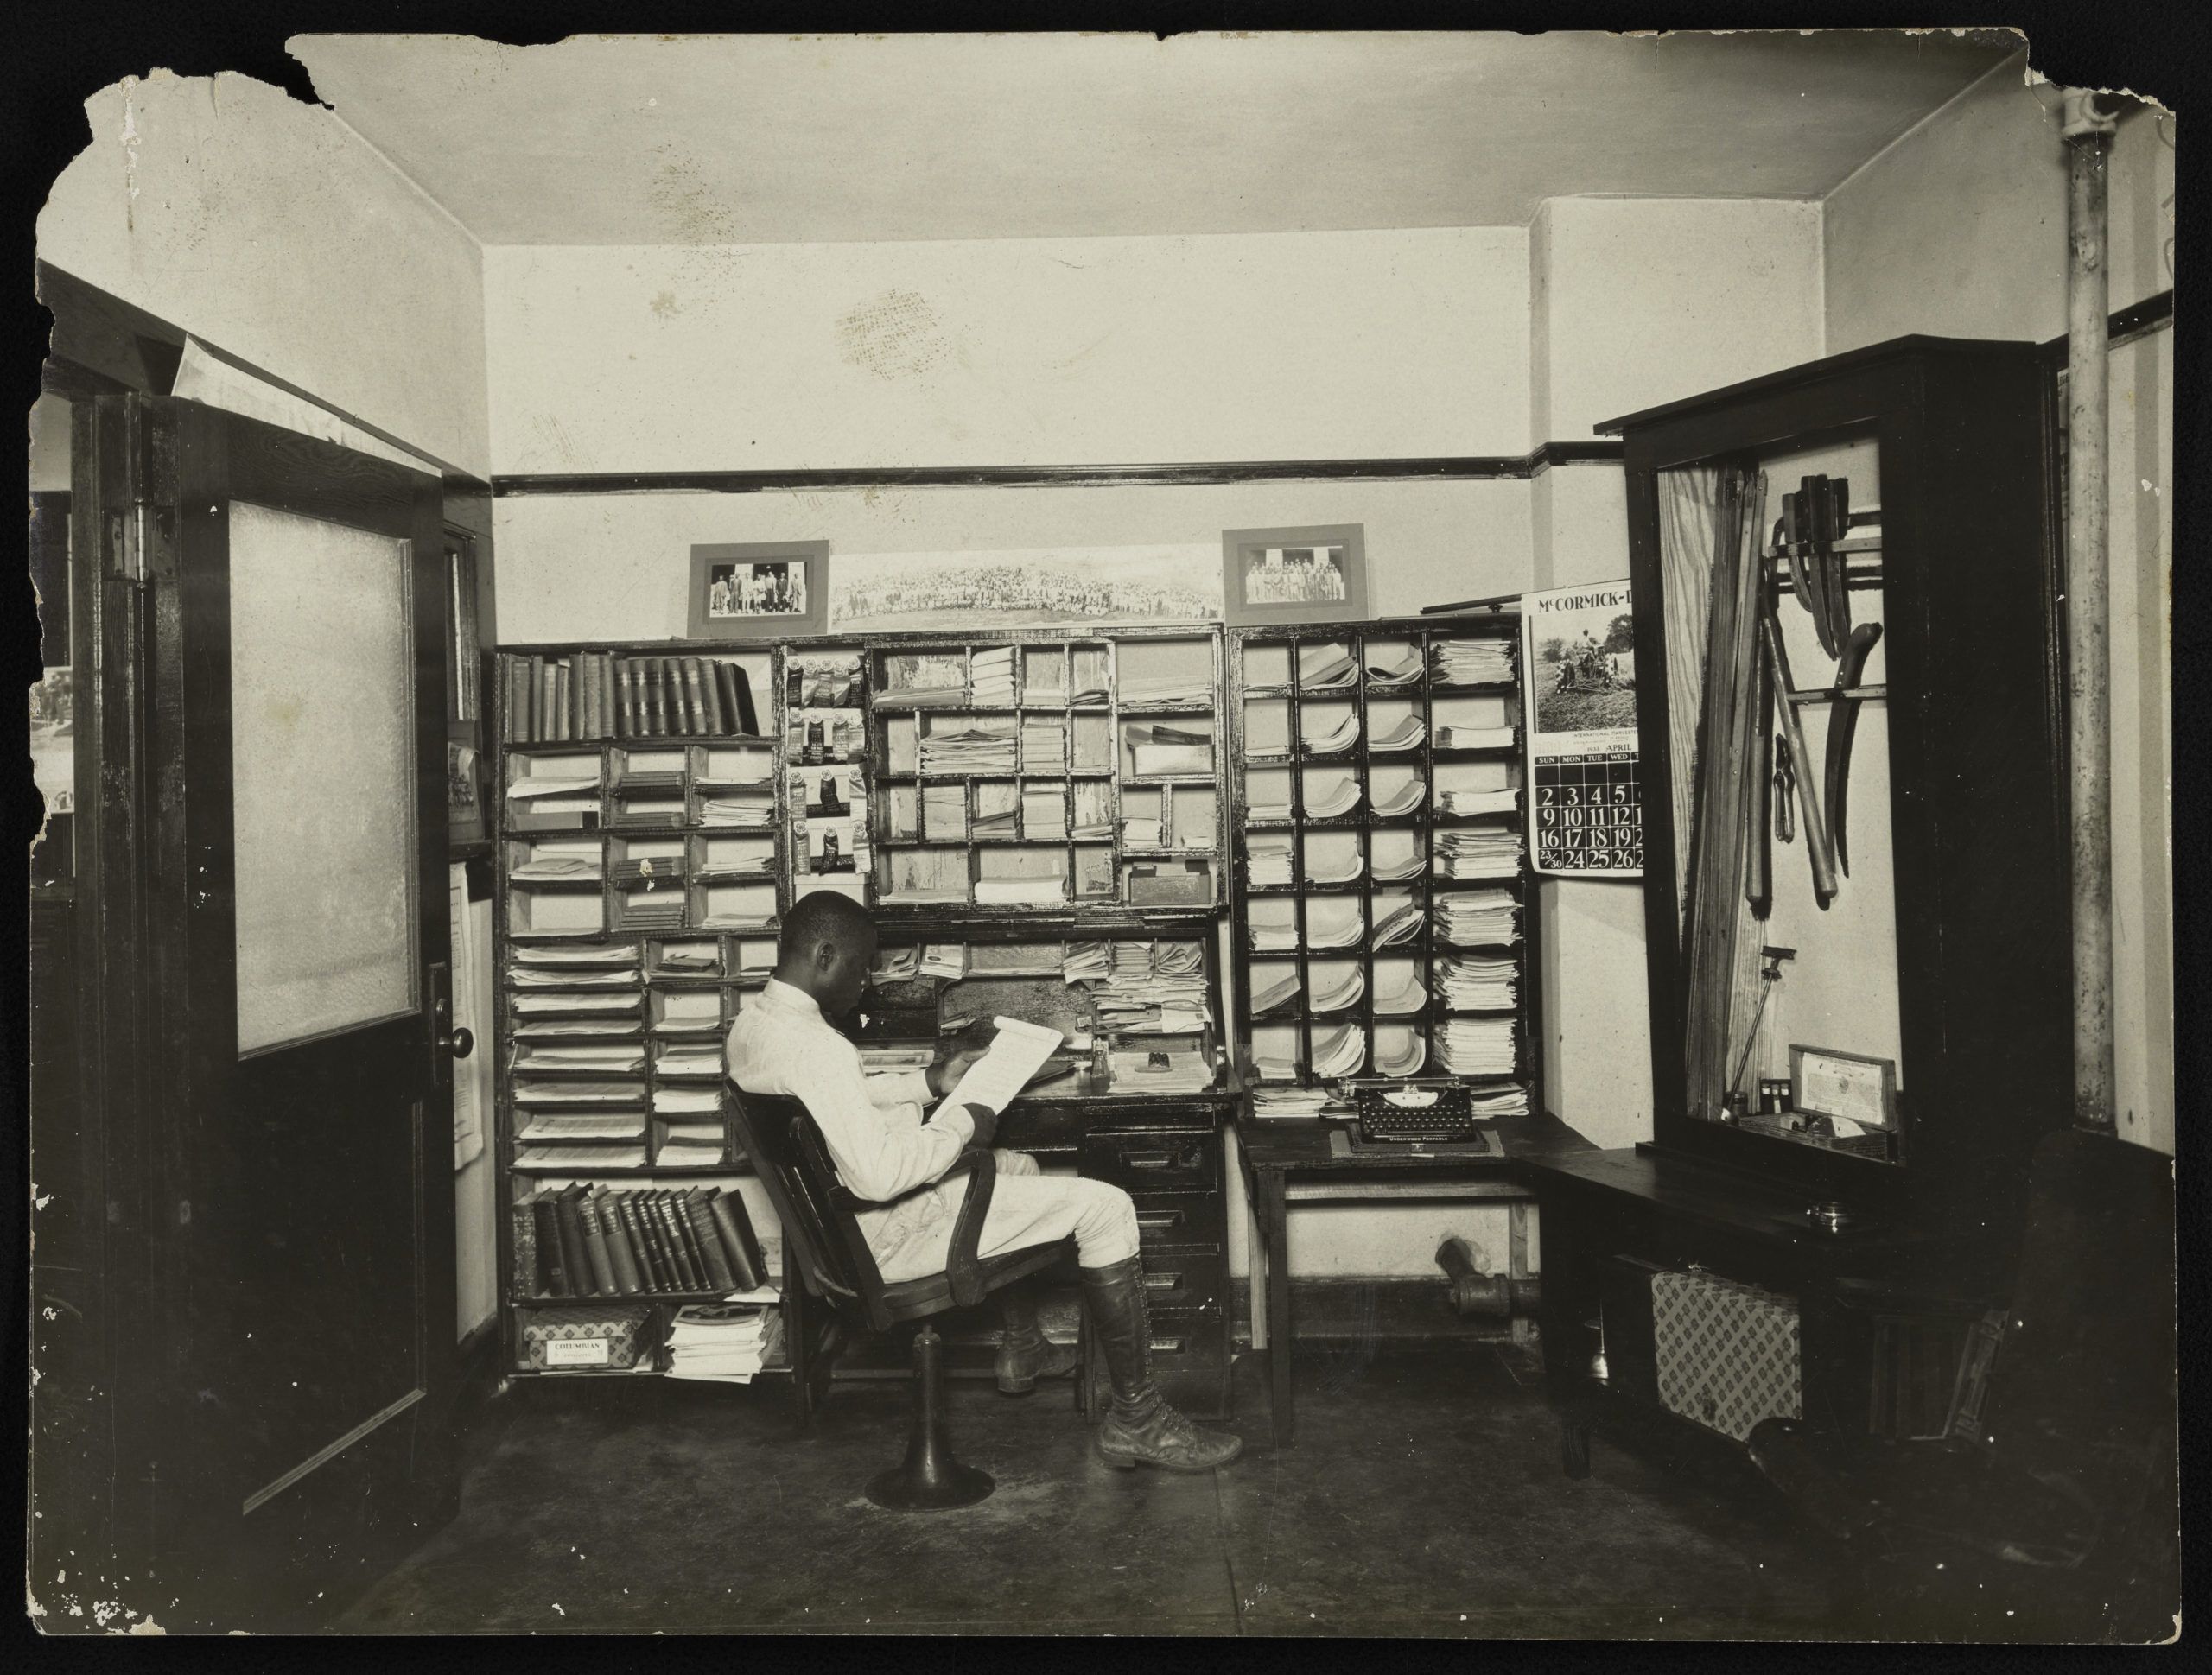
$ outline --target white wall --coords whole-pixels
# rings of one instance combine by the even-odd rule
[[[498,471],[543,473],[1243,460],[1522,454],[1527,447],[1528,268],[1524,231],[1491,228],[1342,233],[688,248],[496,248],[485,253],[493,457]]]
[[[161,71],[108,87],[86,102],[92,142],[58,177],[37,224],[40,258],[204,339],[448,462],[480,476],[488,471],[481,252],[472,237],[328,112],[246,77],[180,78]]]
[[[1531,411],[1535,440],[1588,440],[1604,420],[1819,358],[1823,352],[1820,206],[1796,201],[1579,198],[1547,200],[1531,229]],[[1543,885],[1547,1096],[1554,1112],[1600,1146],[1626,1146],[1652,1136],[1648,992],[1641,885],[1633,882],[1576,879]],[[1533,484],[1531,585],[1545,589],[1622,578],[1629,574],[1623,477],[1617,467],[1579,466],[1548,471]]]
[[[1837,352],[1910,333],[2045,342],[2066,332],[2068,173],[2056,87],[2024,86],[2018,59],[1983,79],[1837,189],[1824,206],[1829,346]],[[2175,1147],[2171,992],[2170,642],[2173,367],[2171,330],[2114,352],[2111,369],[2110,555],[2117,1108],[2122,1136],[2171,1152]],[[2116,311],[2173,286],[2174,118],[2140,110],[2123,117],[2109,149],[2109,306]]]

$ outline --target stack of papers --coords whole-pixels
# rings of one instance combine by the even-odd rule
[[[1065,841],[1067,835],[1066,800],[1061,790],[1056,787],[1044,790],[1025,789],[1021,799],[1021,834],[1031,841]]]
[[[1436,834],[1434,841],[1435,869],[1439,876],[1459,879],[1509,878],[1517,875],[1521,857],[1521,837],[1515,829],[1502,827],[1446,829]]]
[[[1344,1012],[1355,1006],[1367,991],[1363,968],[1355,966],[1325,988],[1318,990],[1313,999],[1311,1011],[1317,1015]]]
[[[1313,1044],[1313,1072],[1318,1077],[1336,1078],[1357,1074],[1363,1063],[1366,1053],[1365,1031],[1357,1024],[1346,1024],[1333,1031],[1316,1036]]]
[[[1257,823],[1286,823],[1292,818],[1292,810],[1288,803],[1249,803],[1245,809],[1247,822]]]
[[[548,799],[582,799],[585,794],[590,794],[585,806],[596,807],[599,782],[595,777],[523,777],[509,785],[506,795],[509,801],[529,801],[540,806]]]
[[[1164,846],[1163,822],[1156,817],[1124,819],[1122,824],[1122,843],[1125,848],[1157,848]]]
[[[1360,903],[1357,898],[1323,898],[1306,900],[1306,946],[1317,949],[1357,947],[1363,939],[1366,927]]]
[[[1423,909],[1416,903],[1409,903],[1391,912],[1376,925],[1370,939],[1370,947],[1379,950],[1411,940],[1420,930],[1424,920]]]
[[[920,949],[912,945],[895,947],[880,947],[869,975],[870,983],[887,984],[910,980],[919,974]]]
[[[1276,974],[1268,975],[1258,971],[1254,972],[1255,988],[1250,1002],[1251,1013],[1256,1018],[1275,1010],[1298,995],[1301,986],[1296,967],[1291,966]]]
[[[656,968],[657,973],[714,973],[721,970],[718,944],[711,942],[663,942],[658,946]]]
[[[1351,686],[1357,676],[1357,661],[1348,652],[1325,645],[1302,649],[1299,662],[1299,685],[1306,691]]]
[[[1332,1102],[1330,1094],[1319,1088],[1267,1088],[1254,1091],[1252,1115],[1259,1120],[1318,1120]]]
[[[920,976],[957,979],[965,975],[968,969],[968,950],[963,943],[929,945],[923,952],[918,969]]]
[[[661,1044],[655,1060],[656,1075],[660,1077],[721,1077],[724,1071],[723,1054],[719,1047],[709,1048],[682,1043]]]
[[[1299,945],[1297,928],[1294,923],[1255,923],[1249,926],[1252,949],[1256,952],[1283,952],[1295,950]]]
[[[1213,765],[1212,742],[1209,733],[1162,726],[1130,729],[1132,771],[1136,777],[1211,774]]]
[[[960,774],[1013,773],[1018,765],[1018,739],[1010,722],[998,727],[976,726],[949,733],[931,733],[920,739],[918,758],[919,770],[925,774]]]
[[[1447,815],[1469,815],[1515,813],[1519,809],[1519,792],[1511,787],[1488,790],[1449,790],[1441,794],[1440,811]]]
[[[640,947],[635,943],[611,943],[575,946],[540,946],[516,944],[510,947],[509,956],[512,964],[547,967],[562,966],[629,967],[634,971],[640,956]]]
[[[517,993],[512,999],[517,1014],[543,1014],[581,1012],[617,1013],[634,1012],[640,1006],[643,997],[631,993]]]
[[[529,1141],[634,1140],[643,1138],[643,1120],[636,1112],[615,1112],[572,1114],[528,1113],[517,1138]]]
[[[1124,707],[1152,704],[1205,702],[1212,695],[1211,671],[1132,676],[1125,671],[1119,682],[1119,700]],[[1076,701],[1082,701],[1087,695],[1077,693]]]
[[[782,1329],[774,1291],[766,1288],[721,1304],[686,1305],[676,1310],[666,1337],[670,1361],[667,1377],[746,1384],[771,1361],[781,1358]]]
[[[1439,1063],[1453,1075],[1479,1076],[1510,1075],[1516,1069],[1515,1025],[1511,1018],[1451,1018],[1437,1030],[1436,1049]]]
[[[886,687],[874,695],[874,704],[952,705],[965,701],[967,694],[965,659],[959,654],[898,654],[886,658]]]
[[[633,968],[518,967],[508,973],[510,985],[517,988],[537,989],[571,989],[625,986],[635,983],[639,974]]]
[[[1433,648],[1433,667],[1438,685],[1491,684],[1510,682],[1513,677],[1513,659],[1510,642],[1501,638],[1441,641]]]
[[[1292,883],[1292,843],[1288,836],[1258,836],[1247,839],[1248,874],[1250,885],[1255,888],[1285,887]]]
[[[1515,742],[1515,729],[1510,726],[1473,726],[1462,725],[1443,725],[1436,728],[1435,742],[1439,748],[1501,748],[1511,746]]]
[[[1067,765],[1065,722],[1058,718],[1024,716],[1019,741],[1020,766],[1023,773],[1064,772]]]
[[[1446,942],[1461,947],[1507,943],[1517,939],[1517,904],[1512,895],[1502,890],[1481,890],[1437,896],[1435,899],[1440,928]]]
[[[1365,865],[1364,856],[1355,847],[1331,860],[1318,859],[1310,847],[1306,858],[1306,882],[1318,885],[1349,883],[1363,875]]]
[[[726,1138],[720,1120],[669,1121],[656,1155],[657,1165],[670,1167],[713,1167],[722,1164],[726,1150]]]
[[[721,1109],[721,1091],[715,1087],[697,1087],[679,1084],[657,1086],[653,1091],[652,1109],[657,1114],[670,1115],[719,1113]]]
[[[1382,1075],[1398,1077],[1414,1075],[1422,1068],[1427,1057],[1427,1040],[1418,1030],[1401,1025],[1378,1026],[1376,1032],[1376,1069]]]
[[[1421,743],[1426,730],[1422,719],[1417,715],[1408,715],[1371,740],[1370,750],[1378,752],[1403,752],[1412,750]]]
[[[1407,1016],[1419,1012],[1427,1003],[1428,993],[1415,974],[1408,969],[1399,985],[1388,993],[1377,992],[1371,1009],[1376,1016]]]
[[[1387,860],[1378,859],[1374,862],[1373,873],[1377,882],[1400,882],[1417,879],[1424,872],[1425,860],[1418,850],[1408,849],[1405,853]]]
[[[1151,943],[1141,941],[1121,941],[1111,944],[1111,980],[1117,984],[1141,983],[1151,975],[1153,964]]]
[[[766,828],[772,825],[774,810],[772,803],[708,796],[700,798],[701,821],[703,825],[719,827],[749,827]]]
[[[1294,1058],[1284,1056],[1281,1049],[1273,1049],[1263,1052],[1255,1048],[1252,1065],[1254,1075],[1262,1082],[1295,1082],[1299,1077],[1299,1071]]]
[[[1425,781],[1414,777],[1387,792],[1378,795],[1374,811],[1379,815],[1394,818],[1408,815],[1420,809],[1427,800],[1427,788]]]
[[[1351,774],[1316,776],[1306,781],[1305,812],[1308,818],[1332,818],[1351,813],[1358,805],[1362,796],[1361,788]]]
[[[1306,714],[1303,719],[1302,745],[1308,753],[1326,753],[1349,749],[1359,736],[1359,723],[1357,713],[1347,710],[1332,720],[1326,711]]]
[[[969,834],[973,839],[1012,838],[1019,835],[1021,810],[1019,806],[1011,806],[987,811],[980,809],[970,825]]]
[[[1408,647],[1396,657],[1372,662],[1368,665],[1367,676],[1372,684],[1395,686],[1409,684],[1418,680],[1422,671],[1421,656],[1418,648]]]
[[[556,1017],[517,1023],[513,1033],[519,1039],[545,1039],[584,1037],[627,1040],[640,1036],[644,1026],[639,1019],[599,1017],[575,1018]],[[639,1001],[632,998],[623,1009],[634,1010]]]
[[[645,1155],[644,1145],[518,1145],[514,1159],[518,1167],[560,1168],[598,1171],[645,1167]]]
[[[1510,957],[1484,958],[1457,955],[1442,962],[1436,970],[1446,1006],[1453,1009],[1511,1012],[1517,1004],[1518,964]]]
[[[601,860],[598,844],[594,841],[585,853],[552,853],[543,846],[527,860],[508,869],[511,882],[594,881],[601,877]]]
[[[546,1046],[526,1043],[518,1045],[512,1067],[518,1072],[538,1070],[619,1073],[640,1071],[644,1067],[644,1053],[641,1041],[583,1046]],[[715,1069],[718,1073],[721,1067],[720,1055],[715,1055]]]
[[[930,841],[964,841],[968,835],[966,792],[962,784],[935,784],[924,787],[922,801],[923,832]]]
[[[1112,808],[1107,784],[1097,781],[1079,781],[1075,784],[1074,806],[1075,811],[1070,835],[1077,841],[1103,841],[1113,835]]]
[[[969,702],[980,707],[1011,707],[1014,704],[1016,648],[1009,645],[977,650],[972,654],[970,667],[971,693]]]
[[[1099,941],[1068,944],[1063,972],[1064,981],[1069,985],[1104,980],[1109,974],[1110,946],[1108,942]]]
[[[715,990],[664,992],[659,993],[660,1016],[652,1027],[654,1034],[688,1034],[720,1033],[721,1024],[720,995]]]

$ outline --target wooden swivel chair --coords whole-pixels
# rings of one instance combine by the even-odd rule
[[[1801,1422],[1770,1418],[1751,1431],[1749,1450],[1758,1467],[1807,1516],[1860,1558],[1868,1587],[1897,1605],[1941,1589],[1995,1598],[2005,1613],[1993,1632],[2110,1633],[2129,1627],[2157,1637],[2178,1608],[2173,1177],[2168,1157],[2115,1139],[2067,1129],[2046,1136],[2032,1159],[2024,1244],[2010,1300],[1920,1295],[1870,1285],[1867,1303],[1886,1313],[1977,1317],[1993,1302],[2002,1336],[1983,1385],[1972,1355],[1962,1364],[1946,1436],[1920,1442],[1821,1434]]]
[[[869,1481],[864,1492],[880,1507],[910,1509],[962,1507],[982,1501],[995,1490],[991,1476],[954,1458],[944,1419],[942,1340],[929,1322],[936,1314],[978,1304],[995,1291],[1059,1261],[1067,1240],[1025,1247],[982,1260],[976,1249],[996,1180],[993,1153],[974,1147],[961,1153],[940,1180],[967,1173],[970,1183],[956,1220],[946,1271],[910,1281],[885,1282],[856,1221],[861,1202],[839,1182],[819,1129],[800,1100],[734,1091],[733,1107],[741,1139],[782,1225],[785,1328],[799,1425],[805,1430],[827,1390],[836,1358],[855,1336],[919,1320],[912,1342],[913,1393],[912,1436],[903,1464]]]

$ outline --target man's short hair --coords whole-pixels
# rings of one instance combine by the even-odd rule
[[[799,898],[785,917],[779,941],[779,961],[810,961],[816,948],[825,942],[846,948],[859,941],[873,926],[866,910],[849,897],[830,890],[817,890]]]

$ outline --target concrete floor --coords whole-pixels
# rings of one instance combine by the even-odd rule
[[[1497,1341],[1301,1344],[1297,1446],[1271,1446],[1260,1361],[1239,1361],[1236,1394],[1245,1456],[1213,1476],[1109,1472],[1096,1461],[1066,1386],[1008,1400],[985,1383],[952,1383],[952,1431],[962,1457],[998,1478],[996,1494],[969,1510],[902,1515],[876,1508],[859,1491],[903,1449],[907,1397],[899,1384],[839,1385],[811,1440],[792,1437],[783,1389],[605,1383],[516,1392],[503,1430],[482,1438],[456,1520],[351,1609],[339,1628],[365,1633],[760,1632],[1313,1634],[1794,1639],[1836,1634],[1833,1560],[1726,1450],[1695,1469],[1599,1437],[1588,1480],[1565,1481],[1533,1347]]]

